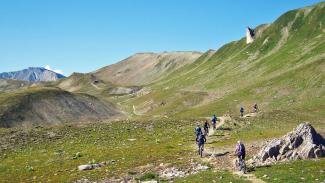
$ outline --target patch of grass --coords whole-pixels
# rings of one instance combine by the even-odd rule
[[[286,163],[277,164],[270,167],[257,168],[254,174],[261,179],[269,183],[273,183],[284,182],[288,183],[305,182],[321,182],[325,181],[325,159],[323,158],[319,160],[306,160],[294,161]]]
[[[139,178],[140,181],[144,181],[155,180],[159,177],[158,176],[157,174],[152,172],[147,172],[149,173],[146,173]]]
[[[7,147],[6,150],[1,148],[0,165],[0,176],[2,181],[17,182],[28,181],[55,182],[74,181],[86,177],[91,180],[95,181],[102,178],[126,175],[130,172],[138,171],[137,167],[145,166],[153,163],[153,167],[157,166],[161,163],[174,165],[180,167],[187,166],[187,163],[192,156],[192,146],[194,137],[192,123],[188,121],[120,121],[111,123],[92,123],[80,125],[66,125],[44,128],[35,128],[27,130],[18,129],[14,128],[10,129],[1,129],[0,147]],[[77,167],[84,164],[101,162],[106,161],[110,162],[114,161],[106,166],[92,170],[86,171],[78,171]],[[142,171],[150,172],[150,168]],[[137,139],[132,141],[127,139]],[[183,144],[181,147],[177,144]]]

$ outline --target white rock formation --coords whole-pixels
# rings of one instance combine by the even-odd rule
[[[255,37],[254,30],[248,27],[246,29],[246,43],[249,44],[253,42],[254,40],[254,35]]]

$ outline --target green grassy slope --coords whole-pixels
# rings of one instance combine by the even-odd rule
[[[0,182],[20,182],[24,181],[29,182],[35,181],[39,182],[69,182],[81,179],[87,177],[92,180],[100,180],[103,178],[121,177],[131,175],[139,178],[144,172],[151,171],[161,163],[175,165],[179,167],[188,166],[189,161],[193,154],[191,146],[194,137],[190,121],[163,121],[157,122],[147,121],[143,122],[123,121],[116,123],[103,123],[76,125],[74,124],[62,126],[24,130],[18,129],[0,129],[0,178]],[[104,167],[89,171],[78,171],[77,166],[91,162],[97,162],[110,161],[115,159],[115,162]],[[139,168],[148,164],[152,164],[153,167]],[[80,156],[73,158],[79,152]],[[137,140],[131,141],[127,139],[135,139]],[[186,137],[192,137],[190,140]]]
[[[243,105],[248,109],[256,100],[264,112],[270,112],[274,110],[297,111],[304,113],[318,119],[325,117],[320,111],[324,108],[324,85],[325,79],[324,75],[325,61],[325,13],[325,3],[321,3],[314,6],[288,12],[283,15],[271,24],[258,27],[256,40],[251,44],[247,45],[244,38],[227,44],[214,53],[208,52],[201,56],[197,61],[178,70],[167,77],[149,86],[153,90],[150,94],[128,100],[124,103],[126,110],[131,110],[130,106],[142,106],[151,101],[151,109],[138,118],[143,118],[155,116],[165,116],[181,118],[193,118],[210,115],[215,112],[221,114],[228,112],[236,114],[239,106]],[[165,106],[156,106],[162,101],[167,101]]]

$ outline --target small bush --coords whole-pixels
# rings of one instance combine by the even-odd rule
[[[138,173],[134,171],[129,171],[128,174],[131,175],[136,175]]]
[[[72,156],[72,159],[77,159],[82,156],[81,155],[81,154],[82,153],[78,152]]]
[[[32,166],[28,165],[27,164],[26,168],[28,172],[30,172],[34,171],[34,168]]]
[[[141,181],[155,180],[159,177],[158,176],[156,173],[149,172],[147,173],[146,173],[138,179]]]

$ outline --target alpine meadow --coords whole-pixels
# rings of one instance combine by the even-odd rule
[[[186,182],[201,183],[230,182],[234,183],[249,182],[258,183],[293,182],[325,182],[325,5],[325,1],[286,12],[271,23],[242,29],[246,36],[226,44],[216,50],[198,51],[180,51],[142,52],[134,54],[120,61],[90,72],[75,72],[66,77],[51,68],[34,67],[14,72],[5,72],[0,75],[0,182],[18,182],[131,183]]]

